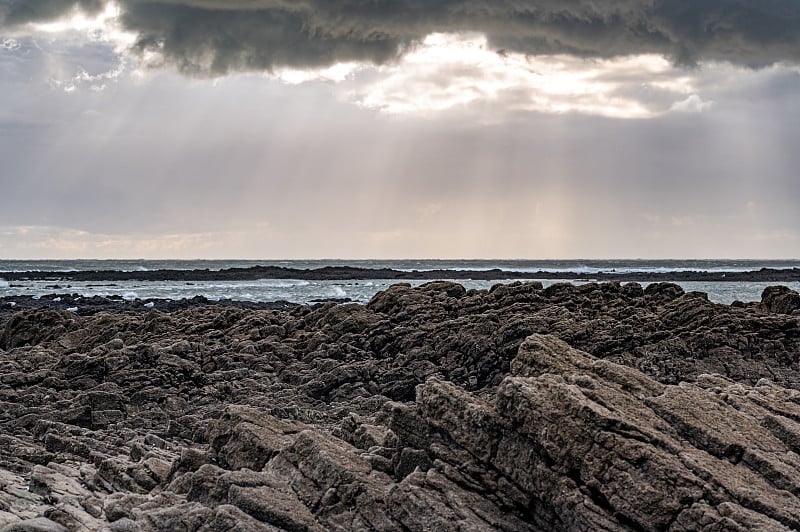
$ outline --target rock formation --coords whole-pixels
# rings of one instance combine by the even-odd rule
[[[499,285],[488,291],[467,291],[458,284],[435,282],[416,288],[399,284],[379,294],[367,305],[333,303],[265,309],[197,304],[135,312],[109,312],[105,305],[86,315],[44,309],[0,312],[0,531],[70,531],[489,530],[788,530],[800,528],[800,323],[796,293],[778,288],[766,290],[761,304],[722,306],[674,285],[562,284],[543,289],[538,283]]]

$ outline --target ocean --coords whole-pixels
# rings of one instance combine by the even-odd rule
[[[121,296],[128,300],[155,298],[168,299],[190,298],[199,295],[215,300],[228,299],[251,301],[285,301],[305,303],[332,298],[366,302],[376,293],[399,281],[394,280],[352,281],[326,281],[280,280],[189,282],[168,281],[152,282],[136,281],[114,282],[71,282],[55,284],[51,281],[3,281],[3,272],[35,271],[60,272],[95,270],[140,271],[163,269],[199,269],[220,270],[234,267],[245,268],[260,265],[304,269],[328,266],[349,266],[367,268],[389,268],[399,270],[466,270],[485,271],[496,269],[531,273],[530,280],[537,280],[535,273],[540,271],[577,273],[586,277],[573,283],[593,282],[592,275],[601,272],[649,272],[700,271],[723,272],[749,271],[764,268],[784,269],[800,268],[800,260],[630,260],[28,260],[0,260],[0,297],[27,296],[45,296],[51,294],[75,293],[83,297],[100,296]],[[684,289],[706,292],[713,302],[729,304],[735,300],[758,301],[765,287],[776,283],[748,282],[678,282]],[[467,288],[487,289],[501,281],[458,281]],[[783,283],[800,292],[800,283]],[[551,279],[541,281],[546,286],[560,281]],[[428,281],[408,281],[414,286]]]

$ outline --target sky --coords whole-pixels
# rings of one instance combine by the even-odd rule
[[[800,1],[781,0],[0,0],[0,258],[800,258]]]

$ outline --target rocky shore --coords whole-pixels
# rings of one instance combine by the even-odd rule
[[[672,530],[790,530],[800,528],[800,294],[779,286],[767,289],[758,303],[719,305],[673,284],[562,284],[516,283],[478,292],[450,282],[433,282],[417,288],[399,284],[377,295],[367,304],[265,305],[195,300],[151,305],[82,301],[80,314],[28,299],[15,306],[0,302],[0,531],[102,531],[495,530]]]
[[[782,269],[763,268],[758,270],[732,272],[700,271],[652,272],[617,272],[613,270],[589,274],[565,271],[549,271],[525,272],[496,269],[484,270],[434,270],[406,271],[383,268],[327,267],[312,269],[301,269],[271,266],[256,266],[248,268],[233,268],[218,270],[172,270],[126,271],[112,270],[96,271],[48,272],[35,271],[23,272],[3,272],[0,277],[6,281],[101,282],[128,281],[182,281],[191,282],[214,281],[279,280],[312,280],[323,281],[352,280],[504,280],[527,279],[556,280],[585,280],[629,282],[671,282],[694,281],[717,282],[800,282],[800,268]]]

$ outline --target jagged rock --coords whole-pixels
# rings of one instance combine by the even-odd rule
[[[233,485],[229,493],[230,501],[234,506],[255,519],[290,531],[320,531],[325,530],[317,522],[310,510],[295,496],[287,489],[276,489],[267,486],[253,487],[242,487]]]
[[[2,532],[70,532],[67,528],[45,517],[37,517],[16,522],[2,528]]]
[[[260,470],[275,454],[292,443],[295,435],[305,428],[302,424],[287,422],[246,407],[233,406],[227,408],[223,418],[211,424],[208,438],[215,453],[216,460],[230,469],[248,468],[254,470]]]
[[[25,345],[32,346],[48,340],[58,338],[66,333],[75,322],[75,318],[68,312],[45,311],[37,311],[33,312],[20,312],[13,315],[6,324],[4,332],[0,340],[0,344],[6,349],[11,349]]]
[[[146,511],[134,512],[137,527],[143,532],[156,532],[170,530],[198,530],[212,519],[214,513],[211,509],[196,503],[184,503],[186,504],[171,505],[153,509]]]
[[[227,531],[256,532],[282,532],[282,530],[266,523],[259,521],[245,513],[235,506],[229,505],[220,505],[215,510],[213,517],[200,528],[197,532],[223,532]]]
[[[791,314],[800,308],[800,294],[784,286],[773,286],[765,289],[762,294],[761,304],[767,311],[782,314]]]
[[[722,306],[672,284],[567,284],[515,283],[477,292],[446,281],[419,286],[393,285],[366,305],[325,303],[311,307],[238,308],[233,304],[210,307],[200,300],[146,312],[112,311],[107,302],[87,314],[34,310],[1,314],[0,370],[0,528],[39,518],[69,530],[266,530],[782,530],[800,528],[800,326],[794,291],[768,288],[760,304]]]
[[[704,509],[702,519],[722,530],[731,520],[743,527],[756,522],[773,529],[800,527],[800,500],[794,495],[798,457],[761,425],[759,418],[744,414],[700,385],[661,386],[629,368],[610,366],[551,338],[532,336],[523,344],[513,366],[518,376],[507,377],[498,391],[496,405],[486,404],[447,383],[432,380],[421,389],[420,414],[433,426],[489,467],[496,466],[507,479],[521,487],[529,498],[547,506],[555,521],[541,525],[551,529],[608,529],[614,520],[618,529],[661,530],[688,519],[680,514]],[[583,498],[585,502],[565,509],[561,504]],[[439,449],[440,460],[447,460],[447,453]]]
[[[418,469],[424,472],[428,470],[431,466],[431,462],[427,452],[418,449],[404,448],[399,455],[398,463],[395,469],[395,478],[404,478]]]
[[[109,524],[101,529],[100,532],[140,532],[140,527],[136,523],[136,522],[128,518],[122,518]]]
[[[104,505],[104,511],[108,521],[113,522],[125,518],[131,519],[133,516],[132,509],[142,504],[148,500],[146,496],[142,495],[119,492],[111,495],[105,498]]]
[[[435,471],[424,473],[419,471],[412,474],[399,484],[393,487],[388,496],[391,515],[402,525],[403,529],[415,531],[440,530],[498,530],[516,532],[536,529],[533,525],[503,511],[480,495],[464,489]]]

